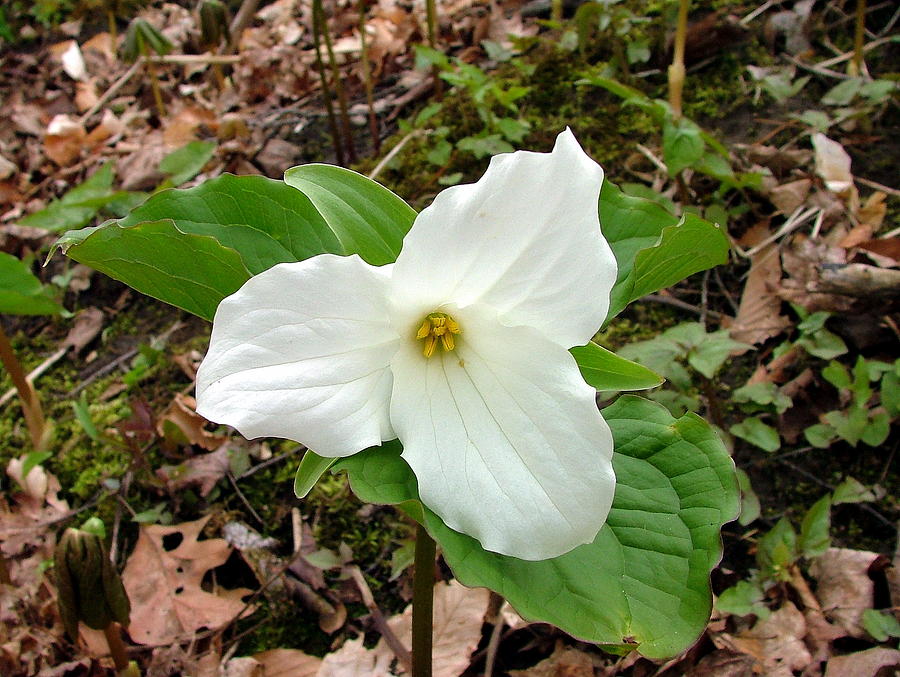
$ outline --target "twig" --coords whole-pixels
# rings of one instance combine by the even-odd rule
[[[252,506],[239,488],[235,479],[232,473],[228,470],[226,476],[240,499],[244,505],[260,525],[264,527],[265,523]]]
[[[661,171],[667,174],[668,173],[668,169],[664,162],[660,159],[648,148],[643,145],[638,143],[636,146],[637,150],[646,157]]]
[[[357,565],[351,565],[345,568],[356,585],[364,603],[369,610],[375,625],[377,629],[400,662],[406,672],[412,672],[412,659],[409,651],[402,643],[387,623],[380,609],[376,603],[370,589]]]
[[[742,256],[746,258],[750,258],[765,247],[797,229],[815,215],[821,209],[816,207],[812,207],[804,211],[802,205],[792,213],[781,227],[773,234],[746,251],[736,244],[733,244],[734,249]]]
[[[503,602],[501,599],[494,621],[493,627],[486,650],[485,659],[485,665],[483,677],[493,677],[494,666],[505,622],[502,614]]]
[[[173,55],[149,55],[141,58],[143,61],[153,63],[187,65],[207,64],[216,65],[232,65],[240,62],[242,57],[238,55],[225,55],[203,54],[196,55],[184,54]]]
[[[847,52],[843,52],[836,56],[821,62],[815,65],[820,67],[829,68],[852,58],[854,54],[852,50]],[[884,44],[897,41],[893,36],[881,38],[872,41],[863,46],[863,52],[867,52]]]
[[[853,177],[859,183],[866,186],[883,192],[894,197],[900,197],[900,190],[895,189],[880,183],[859,177]]]
[[[235,479],[243,479],[250,476],[263,469],[279,462],[307,448],[301,444],[292,449],[279,455],[266,460],[250,468]]]
[[[239,42],[240,36],[244,29],[251,22],[260,0],[244,0],[229,27],[229,36],[228,47],[229,51],[235,51]]]
[[[105,92],[91,108],[81,116],[79,122],[83,125],[109,101],[134,75],[140,68],[142,64],[139,59],[114,83]]]
[[[368,175],[369,178],[374,180],[409,141],[424,134],[424,130],[418,129],[409,132],[381,159]]]
[[[649,294],[637,300],[654,302],[672,306],[684,310],[694,313],[698,315],[702,315],[702,309],[696,306],[672,297],[654,294]],[[718,319],[722,317],[721,313],[711,310],[707,310],[707,317],[714,319]]]
[[[139,351],[135,348],[125,353],[95,372],[70,392],[66,394],[65,398],[70,398],[88,386],[96,380],[111,372],[125,362],[137,355]]]
[[[768,0],[744,17],[738,22],[742,25],[746,25],[758,16],[766,11],[774,5],[781,4],[782,0]]]
[[[47,358],[27,375],[26,379],[32,386],[37,379],[64,356],[68,350],[70,345],[59,349]],[[0,399],[0,406],[7,404],[16,394],[15,388],[9,388]]]
[[[802,60],[798,59],[792,55],[786,54],[782,54],[785,58],[796,66],[804,70],[806,70],[825,77],[829,77],[842,80],[847,80],[853,78],[850,75],[823,67],[817,64],[812,65],[804,63]]]

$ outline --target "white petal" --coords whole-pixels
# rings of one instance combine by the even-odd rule
[[[481,308],[469,307],[453,314],[463,328],[455,350],[424,359],[417,344],[404,342],[392,362],[394,381],[390,419],[404,447],[403,455],[416,475],[421,499],[452,528],[477,538],[485,549],[529,560],[552,558],[593,540],[609,512],[616,483],[611,463],[613,445],[610,430],[597,409],[594,390],[584,382],[570,353],[529,327],[507,328],[494,320]]]
[[[210,420],[234,426],[246,437],[278,436],[299,441],[323,456],[345,456],[394,437],[387,412],[392,384],[389,364],[399,340],[389,321],[386,297],[391,267],[374,268],[356,256],[345,257],[323,254],[302,262],[280,264],[248,280],[243,287],[222,302],[216,312],[209,350],[197,374],[198,412]]]
[[[423,315],[451,302],[461,308],[473,303],[487,304],[498,311],[501,322],[512,326],[530,325],[564,348],[586,343],[605,319],[611,290],[616,278],[616,261],[599,228],[598,203],[604,171],[585,154],[569,129],[559,135],[552,153],[517,152],[493,157],[485,175],[477,183],[449,188],[438,195],[430,206],[421,212],[406,237],[394,269],[392,289],[398,332],[410,332]]]

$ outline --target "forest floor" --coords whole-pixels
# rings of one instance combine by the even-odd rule
[[[293,496],[293,477],[304,448],[283,440],[247,440],[196,415],[191,389],[209,338],[209,324],[57,254],[41,266],[60,233],[120,216],[159,188],[191,186],[226,172],[281,178],[286,168],[309,162],[340,163],[375,178],[420,210],[445,186],[478,179],[492,154],[515,148],[545,151],[567,125],[623,191],[656,200],[675,214],[690,210],[725,226],[734,245],[729,263],[631,305],[595,338],[599,343],[660,372],[668,382],[648,395],[678,415],[695,410],[717,427],[741,474],[742,516],[723,530],[724,555],[711,580],[718,602],[708,627],[691,649],[669,661],[606,654],[547,625],[522,621],[498,596],[439,586],[450,629],[440,640],[451,656],[434,674],[557,675],[882,675],[900,666],[897,448],[900,405],[900,184],[897,172],[900,132],[898,15],[893,2],[870,2],[863,36],[865,64],[853,73],[853,3],[697,2],[690,16],[683,112],[725,148],[725,168],[695,157],[678,173],[666,168],[662,130],[649,114],[595,83],[613,77],[651,98],[664,98],[676,2],[599,3],[554,25],[542,3],[440,1],[437,46],[448,59],[413,47],[426,43],[424,10],[391,0],[365,3],[373,113],[368,109],[356,3],[325,3],[340,78],[319,78],[310,7],[298,0],[276,0],[259,8],[221,64],[224,87],[204,50],[192,3],[145,3],[140,13],[173,43],[167,60],[135,65],[122,61],[100,16],[4,19],[7,36],[0,51],[0,250],[26,261],[68,312],[65,316],[3,316],[0,320],[23,367],[30,372],[50,428],[44,452],[35,452],[16,396],[5,395],[0,406],[0,462],[8,470],[0,498],[0,553],[15,584],[0,591],[0,674],[11,675],[112,675],[102,635],[84,628],[78,644],[65,637],[46,570],[61,530],[95,516],[105,523],[112,557],[129,581],[176,541],[197,568],[161,613],[159,598],[133,598],[130,655],[147,675],[374,674],[390,653],[374,647],[386,623],[399,629],[410,597],[413,524],[392,508],[360,503],[342,475],[325,475],[304,501]],[[696,350],[727,339],[747,344],[700,365]],[[669,331],[690,323],[700,338],[690,344]],[[347,99],[347,126],[341,126],[338,83]],[[177,611],[182,594],[191,594],[191,614]],[[156,106],[151,78],[158,78],[164,110]],[[2,373],[0,396],[13,386]]]

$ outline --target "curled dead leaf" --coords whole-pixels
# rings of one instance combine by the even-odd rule
[[[862,615],[864,610],[872,607],[874,585],[868,574],[869,568],[879,555],[872,552],[830,547],[826,552],[814,560],[809,573],[818,581],[817,594],[823,610],[828,618],[843,629],[850,636],[860,638],[867,636],[862,625]]]
[[[67,167],[79,158],[87,135],[83,126],[78,120],[67,115],[58,115],[53,118],[48,126],[44,138],[44,154],[61,167]]]

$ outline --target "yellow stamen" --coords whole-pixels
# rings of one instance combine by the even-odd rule
[[[424,318],[423,322],[416,334],[416,340],[425,340],[423,352],[426,358],[431,357],[434,353],[439,340],[445,352],[453,351],[455,344],[453,335],[461,333],[459,325],[453,318],[444,313],[431,313]]]

